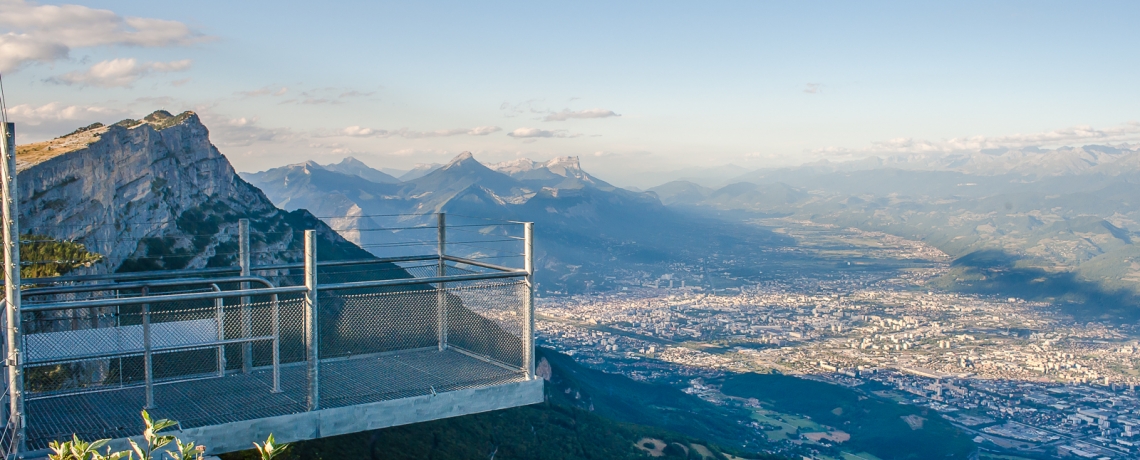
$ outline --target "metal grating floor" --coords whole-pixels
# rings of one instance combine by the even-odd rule
[[[421,350],[379,356],[353,358],[321,363],[321,408],[341,407],[477,387],[490,386],[524,380],[523,371],[507,369],[454,351]],[[248,374],[232,374],[222,377],[156,385],[154,391],[157,407],[149,411],[153,418],[167,418],[180,422],[182,429],[296,413],[305,411],[307,388],[304,363],[281,366],[281,393],[271,393],[271,371],[258,369]],[[50,441],[70,437],[73,432],[87,440],[133,436],[141,433],[142,425],[139,413],[145,403],[145,394],[142,386],[30,400],[26,401],[28,448],[34,450],[45,449]]]

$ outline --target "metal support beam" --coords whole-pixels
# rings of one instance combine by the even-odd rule
[[[437,284],[437,315],[438,337],[438,347],[439,351],[444,351],[447,347],[447,336],[448,332],[447,317],[447,298],[445,290],[446,285],[442,281]],[[445,263],[446,247],[446,214],[441,212],[437,214],[438,250],[438,276],[442,278],[446,276],[446,267]]]
[[[16,441],[16,452],[26,451],[25,436],[24,382],[23,373],[22,340],[20,280],[20,270],[18,210],[19,200],[17,186],[15,127],[14,123],[4,123],[0,132],[0,174],[2,178],[0,188],[2,192],[5,298],[7,326],[7,362],[9,385],[9,411]]]
[[[153,388],[153,364],[152,341],[150,323],[151,323],[150,310],[150,304],[142,304],[143,347],[144,353],[144,374],[145,396],[145,407],[152,410],[155,406]],[[147,296],[149,292],[148,287],[142,287],[142,296]]]
[[[271,299],[271,333],[273,337],[272,346],[272,376],[273,384],[272,393],[281,393],[280,382],[280,347],[279,316],[280,310],[278,297],[275,293]]]
[[[526,370],[528,379],[533,379],[535,375],[535,363],[534,324],[534,283],[533,276],[534,272],[533,235],[533,223],[527,222],[524,226],[524,255],[525,287],[523,311],[524,328],[523,332],[524,356],[524,366]]]
[[[215,317],[217,332],[216,336],[218,341],[221,342],[225,340],[225,316],[224,299],[220,297],[214,299]],[[218,375],[220,377],[224,377],[227,365],[225,345],[220,345],[216,348]]]
[[[239,247],[241,276],[250,276],[250,252],[249,219],[239,219]],[[247,338],[252,336],[252,312],[250,304],[250,297],[244,296],[240,298],[241,306],[241,338]],[[242,348],[242,373],[249,373],[253,366],[253,358],[252,343],[247,342]],[[244,290],[249,289],[249,282],[242,282],[240,288]]]
[[[320,410],[319,387],[319,340],[318,307],[317,276],[317,246],[316,232],[312,230],[306,230],[304,244],[304,276],[306,289],[304,298],[305,316],[305,340],[306,346],[308,387],[307,406],[310,411]]]

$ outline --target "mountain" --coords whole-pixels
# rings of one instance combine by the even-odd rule
[[[961,260],[948,275],[935,284],[948,289],[1053,302],[1080,318],[1140,320],[1140,199],[1140,169],[1129,165],[1137,151],[1126,147],[1087,146],[1049,150],[1029,150],[964,153],[956,163],[944,156],[859,162],[858,166],[850,164],[816,163],[798,167],[754,171],[734,178],[729,185],[711,189],[687,182],[671,182],[651,189],[665,204],[676,209],[738,212],[753,216],[782,215],[815,222],[883,232],[925,242]],[[987,260],[1001,260],[1000,267],[975,263],[983,254]],[[907,167],[940,169],[900,169],[900,163]]]
[[[379,170],[370,167],[353,157],[350,156],[345,158],[339,163],[324,165],[325,169],[345,174],[357,176],[370,181],[378,183],[399,183],[401,180]]]
[[[581,169],[579,157],[557,157],[544,163],[523,158],[511,161],[488,165],[490,169],[503,173],[522,182],[540,187],[569,188],[593,187],[612,191],[613,186],[590,175]]]
[[[613,186],[584,171],[576,157],[564,157],[541,163],[523,159],[486,166],[467,151],[423,176],[397,184],[377,184],[309,163],[283,167],[244,176],[252,183],[263,189],[271,200],[288,210],[307,206],[350,240],[381,254],[412,254],[424,251],[423,233],[407,229],[421,225],[431,225],[430,213],[445,212],[459,220],[469,216],[510,221],[535,221],[539,287],[559,291],[576,291],[604,286],[608,272],[642,264],[662,264],[670,261],[695,260],[728,247],[758,251],[773,244],[788,244],[788,239],[762,230],[726,228],[723,222],[714,223],[666,208],[655,194],[630,191]],[[449,246],[460,255],[510,260],[517,264],[519,250],[510,247],[510,236],[504,228],[488,225],[479,236],[466,237]],[[709,237],[693,241],[693,234],[703,234]]]
[[[102,256],[100,261],[90,266],[75,267],[78,273],[193,268],[237,265],[237,221],[243,217],[251,220],[251,252],[255,264],[300,261],[304,229],[316,229],[320,238],[319,250],[323,258],[359,258],[371,255],[345,240],[305,210],[287,212],[276,207],[260,190],[239,177],[225,157],[209,142],[209,132],[193,111],[175,115],[159,110],[140,120],[124,120],[109,126],[95,124],[56,139],[17,147],[20,224],[22,233],[62,241],[73,241]]]
[[[787,206],[807,200],[809,196],[806,192],[782,183],[761,183],[741,182],[733,183],[717,189],[711,189],[686,181],[674,181],[648,190],[657,194],[666,205],[695,207],[704,206],[722,210],[771,211],[780,210]]]
[[[404,181],[409,181],[417,179],[437,169],[443,165],[435,163],[429,164],[417,164],[410,170],[405,172],[401,175],[398,176],[399,180]]]
[[[718,166],[706,167],[692,166],[681,169],[669,170],[621,172],[617,171],[609,172],[607,176],[618,177],[624,186],[629,187],[646,189],[669,182],[678,181],[692,182],[707,187],[717,187],[727,184],[733,178],[749,172],[750,169],[733,164],[727,164]]]

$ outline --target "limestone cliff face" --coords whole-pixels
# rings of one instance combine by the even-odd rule
[[[105,257],[101,263],[83,270],[95,272],[193,268],[236,265],[237,221],[241,218],[251,219],[251,250],[255,265],[300,260],[301,230],[315,227],[324,239],[322,258],[368,256],[363,251],[345,241],[305,211],[285,212],[275,207],[262,192],[239,177],[225,157],[209,142],[209,133],[196,114],[188,111],[176,116],[160,110],[140,121],[126,120],[110,126],[94,125],[51,141],[17,147],[20,233],[77,241]]]

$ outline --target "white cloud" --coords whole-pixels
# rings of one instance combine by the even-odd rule
[[[822,84],[816,83],[807,83],[805,89],[802,91],[805,93],[812,94],[816,94],[822,92]]]
[[[243,117],[231,118],[214,112],[209,107],[199,107],[194,110],[210,130],[210,137],[213,142],[220,147],[244,147],[271,142],[275,143],[297,141],[301,140],[290,128],[268,128],[260,126],[258,117]]]
[[[16,68],[24,63],[33,61],[48,62],[67,57],[68,53],[68,47],[61,44],[42,41],[26,34],[10,33],[0,35],[0,72],[7,72]]]
[[[107,107],[91,106],[64,105],[58,102],[52,102],[38,107],[26,104],[19,105],[8,108],[9,118],[14,122],[22,124],[37,125],[52,122],[66,121],[66,122],[107,120],[114,117],[127,115],[124,111]]]
[[[522,138],[524,139],[529,138],[569,138],[582,136],[579,134],[571,134],[566,130],[546,130],[535,128],[531,128],[521,127],[523,128],[518,128],[507,134],[509,137]]]
[[[139,63],[135,58],[119,58],[96,63],[86,70],[81,72],[72,72],[47,80],[51,82],[72,85],[106,87],[127,87],[147,74],[185,71],[191,67],[192,61],[188,59],[168,62],[161,62]]]
[[[1098,129],[1084,125],[1036,133],[999,136],[975,136],[936,140],[928,140],[909,138],[898,138],[874,142],[866,148],[856,149],[833,147],[813,150],[812,153],[823,154],[868,154],[947,153],[1001,148],[1056,147],[1095,142],[1126,142],[1140,139],[1140,122],[1133,121],[1112,128]]]
[[[130,117],[131,113],[123,109],[94,105],[68,105],[58,102],[52,102],[46,104],[35,106],[27,104],[16,105],[8,108],[9,120],[17,124],[18,142],[22,144],[54,138],[72,131],[79,127],[88,125],[97,122],[108,124]]]
[[[383,130],[378,130],[370,128],[365,128],[353,125],[345,128],[340,131],[339,134],[354,137],[383,137],[387,135],[389,131]]]
[[[181,22],[151,18],[123,17],[109,10],[96,9],[79,5],[41,5],[25,0],[1,0],[0,5],[0,26],[9,29],[6,34],[0,36],[0,72],[10,72],[29,62],[48,62],[68,58],[69,49],[102,46],[134,46],[151,47],[184,46],[206,40],[205,36]]]
[[[276,96],[281,96],[288,92],[288,87],[275,88],[271,86],[267,86],[254,90],[237,92],[236,94],[249,98],[269,95]]]
[[[597,118],[620,117],[620,115],[611,110],[597,108],[589,109],[577,111],[572,111],[568,109],[564,109],[561,111],[548,114],[543,120],[546,121],[565,121],[571,119],[588,119]]]
[[[483,136],[496,132],[501,131],[501,128],[496,126],[483,126],[472,128],[461,128],[444,130],[426,131],[416,131],[405,128],[391,131],[380,129],[367,128],[359,126],[349,126],[337,132],[338,135],[357,137],[393,137],[416,138],[446,137],[462,135]]]

